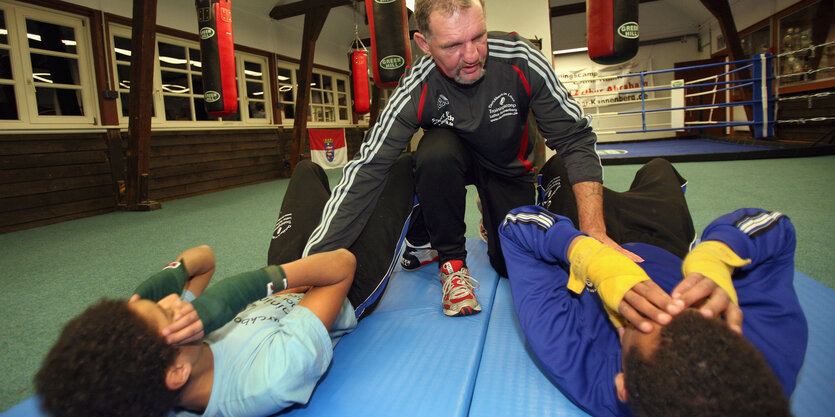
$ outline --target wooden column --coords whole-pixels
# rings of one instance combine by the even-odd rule
[[[750,58],[749,56],[745,56],[743,52],[739,35],[736,29],[735,23],[731,9],[727,0],[701,0],[701,2],[711,13],[718,21],[729,53],[730,59],[734,61]],[[733,74],[732,77],[740,79],[750,79],[752,75],[751,71],[746,69]],[[739,91],[741,96],[742,101],[750,101],[752,96],[750,90],[742,89],[733,91]],[[744,107],[748,121],[753,120],[753,111],[749,105]]]
[[[312,69],[316,42],[329,12],[330,7],[321,7],[308,11],[305,15],[305,21],[303,33],[303,41],[301,59],[298,77],[298,87],[295,106],[296,111],[294,120],[292,153],[291,158],[291,172],[300,160],[300,153],[302,142],[307,136],[307,119],[309,111],[310,91],[310,81],[312,77]]]
[[[150,210],[160,208],[160,203],[149,201],[148,193],[150,170],[150,144],[153,95],[153,75],[155,52],[155,36],[157,0],[133,0],[133,15],[130,80],[131,85],[129,101],[129,144],[127,153],[126,208],[130,210]]]

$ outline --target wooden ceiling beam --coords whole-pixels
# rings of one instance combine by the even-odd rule
[[[278,20],[307,14],[307,13],[316,9],[338,7],[352,4],[354,0],[303,0],[274,7],[269,14],[272,19]]]
[[[745,56],[741,45],[741,41],[728,0],[700,0],[707,10],[716,18],[719,23],[720,29],[724,38],[729,56],[732,61],[742,60],[751,57]],[[750,69],[743,69],[732,76],[742,79],[750,79],[752,75]],[[751,93],[749,89],[739,89],[737,94],[741,95],[741,100],[746,101],[751,101]],[[744,106],[745,112],[749,122],[754,119],[751,106]],[[742,64],[737,64],[736,67],[742,67]]]

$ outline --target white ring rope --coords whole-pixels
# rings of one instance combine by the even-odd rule
[[[835,70],[835,67],[825,67],[821,68],[805,71],[789,73],[776,76],[779,80],[780,78],[795,77],[806,75],[811,75],[818,72],[828,71]]]
[[[832,95],[835,95],[835,91],[829,91],[827,92],[823,92],[812,94],[800,96],[780,97],[777,101],[787,101],[796,100],[809,99],[820,98]]]
[[[826,121],[835,120],[835,117],[815,117],[811,118],[791,119],[782,120],[778,120],[775,122],[781,124],[788,123],[797,123],[804,124],[808,122],[821,122]]]
[[[792,55],[807,51],[811,51],[813,54],[815,49],[824,47],[830,45],[835,44],[835,40],[821,44],[817,45],[811,45],[807,47],[792,51],[789,51],[776,55],[779,58],[790,55]]]

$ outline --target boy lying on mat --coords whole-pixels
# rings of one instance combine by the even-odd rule
[[[354,246],[298,259],[308,236],[315,226],[330,193],[324,171],[305,160],[296,167],[282,205],[265,268],[229,277],[206,288],[215,268],[215,256],[207,245],[183,251],[178,260],[140,285],[130,300],[102,300],[68,323],[37,374],[35,384],[45,410],[56,416],[160,416],[174,409],[178,415],[235,416],[269,416],[295,403],[307,403],[315,386],[330,364],[335,343],[377,305],[396,256],[401,233],[412,209],[414,189],[409,158],[397,161],[374,214]],[[292,289],[311,287],[303,294]]]
[[[682,232],[693,228],[679,185],[685,183],[669,163],[653,161],[639,171],[630,191],[619,193],[624,202],[645,200],[643,216],[606,216],[607,220],[618,219],[622,245],[645,260],[638,264],[577,230],[569,219],[535,205],[511,210],[499,230],[506,259],[515,310],[527,340],[549,377],[569,399],[593,416],[776,416],[790,415],[788,399],[794,390],[807,345],[807,324],[793,287],[795,234],[791,221],[781,213],[745,208],[717,218],[704,230],[701,243],[688,253],[686,242],[693,236]],[[674,253],[687,253],[683,260]],[[669,206],[669,199],[680,200]]]

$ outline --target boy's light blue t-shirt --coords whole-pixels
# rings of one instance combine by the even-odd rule
[[[307,403],[318,381],[327,369],[332,358],[333,348],[341,336],[353,330],[357,324],[352,304],[346,299],[330,332],[310,310],[298,305],[302,293],[269,296],[251,304],[231,321],[204,339],[210,346],[214,359],[214,378],[211,396],[203,416],[261,416],[273,414],[295,403]],[[196,416],[201,414],[179,411],[177,416]]]

